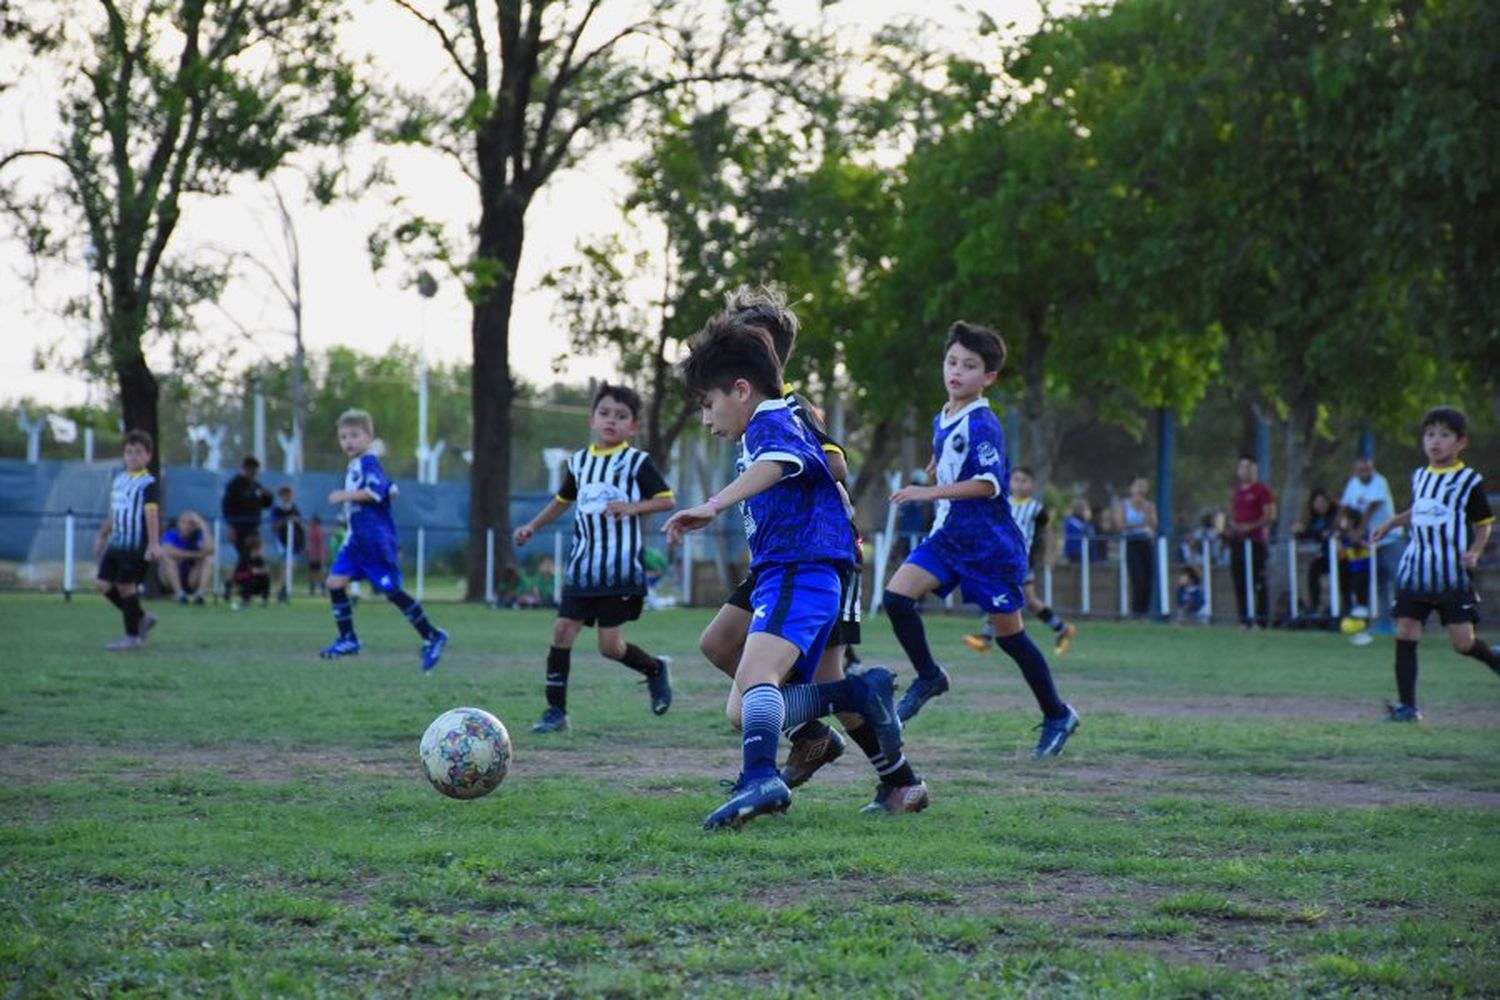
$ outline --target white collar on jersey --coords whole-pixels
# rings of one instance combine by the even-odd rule
[[[952,415],[948,415],[940,410],[940,426],[945,427],[951,426],[974,410],[982,408],[989,408],[989,402],[982,394],[981,396]]]
[[[765,412],[789,408],[785,399],[766,399],[753,410],[752,416]]]

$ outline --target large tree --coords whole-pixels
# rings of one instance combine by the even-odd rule
[[[403,92],[406,114],[391,128],[393,140],[426,144],[450,155],[474,185],[479,207],[471,246],[465,249],[427,219],[409,218],[396,225],[388,236],[448,266],[463,279],[472,305],[474,463],[471,475],[469,599],[481,599],[485,591],[484,532],[495,528],[503,550],[508,552],[513,385],[509,352],[510,323],[529,210],[538,194],[558,173],[617,136],[650,107],[651,99],[671,91],[735,81],[751,85],[806,56],[799,36],[769,26],[769,1],[725,3],[711,8],[653,0],[635,6],[635,18],[604,28],[602,0],[447,0],[425,3],[391,0],[409,12],[451,62],[451,87],[436,95]]]
[[[158,381],[146,359],[151,337],[177,335],[190,326],[192,306],[217,296],[228,276],[227,266],[171,254],[173,237],[194,196],[222,195],[236,175],[264,177],[300,149],[348,140],[361,127],[361,91],[351,67],[339,58],[335,38],[341,6],[336,0],[163,0],[123,5],[113,0],[31,0],[4,15],[5,47],[61,81],[55,141],[0,151],[0,198],[21,227],[32,255],[52,262],[85,263],[91,273],[92,294],[69,310],[87,316],[94,331],[85,363],[114,374],[126,426],[158,434]],[[56,182],[39,191],[6,170],[37,158],[57,164]]]

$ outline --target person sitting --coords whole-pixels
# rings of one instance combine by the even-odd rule
[[[1200,572],[1196,566],[1186,565],[1179,569],[1178,584],[1176,591],[1176,610],[1175,619],[1178,623],[1195,622],[1204,623],[1208,622],[1206,600]]]
[[[1327,543],[1336,530],[1337,514],[1332,499],[1325,490],[1316,487],[1310,496],[1307,515],[1304,521],[1295,526],[1295,536],[1299,542],[1316,547],[1316,553],[1308,568],[1308,606],[1315,617],[1321,615],[1325,606],[1322,598],[1323,580],[1330,570]]]
[[[264,555],[264,541],[258,534],[248,537],[245,541],[242,560],[235,570],[231,580],[240,593],[231,603],[231,609],[236,611],[249,604],[255,598],[259,598],[262,607],[268,606],[270,591],[270,570]]]
[[[1347,616],[1358,619],[1371,617],[1368,605],[1371,561],[1371,550],[1364,528],[1364,518],[1358,508],[1346,507],[1341,510],[1338,521],[1338,537],[1339,580]]]
[[[190,602],[200,605],[205,603],[203,592],[207,574],[208,558],[216,549],[202,516],[192,510],[185,510],[177,516],[175,525],[165,532],[161,540],[161,558],[158,569],[163,586],[176,593],[178,603],[186,604]]]

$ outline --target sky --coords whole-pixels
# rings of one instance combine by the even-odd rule
[[[310,352],[342,344],[378,354],[398,342],[423,350],[433,362],[462,363],[470,357],[469,306],[454,282],[441,283],[433,299],[424,301],[406,282],[399,261],[375,274],[366,251],[366,238],[379,224],[388,203],[379,198],[318,209],[302,200],[299,175],[287,171],[278,176],[297,230],[303,259],[304,339]],[[649,225],[632,227],[617,208],[629,185],[619,169],[631,150],[628,144],[599,154],[552,180],[531,206],[511,333],[512,364],[519,377],[542,385],[560,378],[574,383],[614,373],[611,358],[569,358],[559,376],[552,362],[567,351],[567,335],[554,313],[555,299],[539,285],[547,272],[574,261],[578,242],[623,229],[631,242],[651,243]],[[59,318],[59,304],[87,289],[83,271],[50,266],[34,289],[25,278],[30,268],[24,249],[6,229],[0,241],[0,403],[30,397],[47,406],[78,405],[100,397],[100,388],[55,368],[38,372],[32,362],[39,351],[76,358],[89,332],[80,321]],[[266,183],[238,183],[231,197],[198,200],[186,208],[171,249],[192,254],[247,253],[276,268],[283,259],[275,197]],[[291,353],[290,318],[268,282],[251,269],[228,289],[219,307],[199,313],[205,337],[237,339],[239,367]],[[850,32],[869,31],[918,11],[934,21],[943,43],[965,49],[977,10],[1024,30],[1039,18],[1036,0],[996,0],[967,4],[938,0],[919,5],[906,0],[847,0],[830,8],[830,16]],[[414,20],[386,0],[367,0],[356,7],[348,38],[414,86],[435,85],[446,65],[445,57]],[[387,153],[400,192],[411,207],[463,231],[476,215],[473,185],[441,156],[416,150]],[[0,98],[0,151],[55,141],[56,88],[41,74],[26,74]],[[784,13],[798,19],[816,16],[816,0],[784,0]],[[25,162],[27,182],[41,182],[54,166],[36,158]],[[169,369],[171,361],[160,353],[148,357],[155,371]]]

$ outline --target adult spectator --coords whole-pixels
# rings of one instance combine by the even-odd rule
[[[193,510],[184,510],[177,517],[174,525],[163,534],[161,541],[161,558],[158,564],[158,571],[164,585],[176,593],[178,603],[204,604],[203,588],[205,582],[208,559],[214,551],[214,545],[203,518]]]
[[[1356,509],[1360,514],[1364,531],[1368,535],[1394,516],[1394,503],[1391,489],[1385,477],[1377,472],[1372,458],[1361,456],[1352,461],[1352,475],[1345,486],[1340,506]],[[1377,575],[1378,607],[1370,610],[1383,625],[1391,625],[1391,594],[1405,541],[1405,530],[1398,527],[1382,537],[1374,552],[1374,568]],[[1368,599],[1366,594],[1361,594],[1359,604]]]
[[[1130,595],[1130,608],[1132,617],[1139,618],[1147,616],[1150,611],[1154,562],[1153,553],[1157,524],[1155,507],[1147,499],[1149,484],[1145,477],[1137,477],[1132,480],[1124,497],[1117,501],[1114,519],[1122,534]]]
[[[1226,533],[1230,544],[1231,569],[1241,623],[1243,628],[1264,627],[1269,620],[1268,592],[1266,582],[1269,527],[1275,520],[1277,507],[1273,491],[1259,480],[1258,462],[1250,455],[1242,455],[1238,460],[1236,472],[1238,482],[1231,499],[1230,520]],[[1247,600],[1253,592],[1254,615],[1250,610]],[[1247,593],[1247,554],[1251,591]]]
[[[1080,497],[1073,501],[1068,517],[1064,520],[1064,555],[1067,560],[1075,563],[1083,561],[1085,557],[1085,547],[1093,533],[1093,518],[1091,506],[1086,498]]]
[[[229,539],[237,553],[236,572],[243,568],[247,555],[247,546],[250,539],[259,537],[262,512],[273,504],[272,494],[257,481],[260,463],[254,456],[247,456],[242,460],[241,471],[227,483],[221,502],[221,509],[229,534]]]
[[[1307,571],[1308,587],[1307,605],[1311,614],[1316,617],[1323,610],[1322,589],[1323,578],[1330,572],[1327,541],[1335,534],[1338,513],[1329,494],[1323,488],[1315,488],[1310,495],[1307,513],[1302,521],[1295,526],[1295,539],[1312,547],[1315,553]]]
[[[289,603],[285,564],[288,560],[295,561],[305,549],[305,527],[301,514],[294,501],[294,491],[291,485],[282,485],[276,491],[276,503],[271,513],[271,527],[278,560],[282,563],[281,574],[281,583],[278,589],[278,602]],[[288,530],[290,526],[291,548],[288,550]]]

